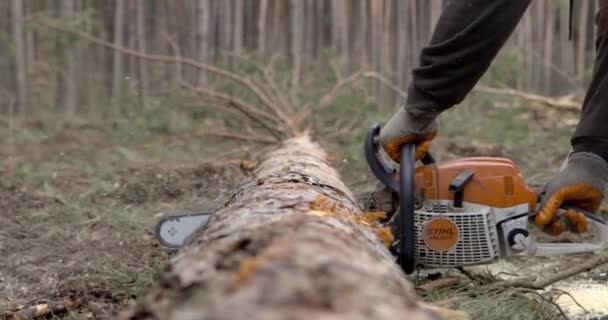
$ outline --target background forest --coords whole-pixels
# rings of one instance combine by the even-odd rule
[[[345,75],[363,69],[378,72],[402,89],[407,88],[411,69],[417,64],[418,52],[429,39],[434,24],[441,12],[442,1],[347,0],[255,0],[194,0],[172,1],[142,0],[89,1],[67,0],[31,1],[13,0],[0,2],[0,93],[4,114],[12,104],[17,113],[27,114],[28,107],[33,110],[53,110],[69,115],[137,110],[159,99],[181,96],[180,80],[192,84],[208,84],[213,75],[187,66],[178,69],[172,64],[154,64],[106,47],[96,46],[81,38],[50,29],[38,23],[41,19],[84,32],[119,46],[143,53],[180,57],[235,70],[243,67],[243,56],[263,63],[275,55],[283,58],[293,72],[292,85],[306,82],[327,70],[330,59],[339,65]],[[594,17],[596,1],[577,1],[575,7],[572,40],[568,42],[568,0],[539,0],[533,2],[525,17],[504,49],[484,83],[497,87],[509,87],[550,96],[580,93],[589,79],[594,53]],[[380,108],[391,108],[396,100],[396,94],[378,85],[369,85],[370,94],[380,101]]]

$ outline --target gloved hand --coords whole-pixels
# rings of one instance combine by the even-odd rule
[[[603,194],[605,186],[608,181],[608,165],[604,159],[592,153],[578,152],[570,155],[567,164],[563,170],[546,185],[541,195],[542,200],[535,213],[534,224],[546,228],[554,235],[562,233],[569,226],[575,231],[581,233],[587,230],[587,220],[582,213],[569,208],[562,217],[558,216],[558,209],[563,205],[569,205],[593,212],[597,211],[603,199]]]
[[[405,107],[401,107],[393,116],[381,131],[379,138],[380,144],[384,149],[388,156],[399,164],[401,155],[401,147],[407,143],[416,143],[416,161],[421,158],[428,152],[432,140],[436,135],[438,127],[438,122],[436,119],[439,113],[435,112],[428,112],[416,115],[406,110]]]

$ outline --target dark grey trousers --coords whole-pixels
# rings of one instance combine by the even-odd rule
[[[532,0],[448,0],[436,26],[429,44],[422,51],[420,57],[420,65],[411,72],[413,80],[410,86],[406,105],[410,112],[442,111],[462,102],[488,68],[499,51],[510,36]],[[584,100],[580,121],[571,141],[575,152],[586,151],[595,153],[608,160],[608,0],[599,0],[600,8],[595,19],[597,28],[596,47],[596,56],[593,77]]]

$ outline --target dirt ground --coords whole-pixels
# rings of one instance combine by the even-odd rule
[[[170,253],[160,246],[153,235],[154,225],[160,216],[168,213],[202,209],[212,209],[222,205],[245,177],[239,161],[195,161],[188,163],[177,163],[173,161],[127,166],[110,173],[102,173],[72,164],[104,161],[102,154],[114,147],[93,130],[83,133],[82,128],[64,128],[61,133],[18,147],[11,154],[6,146],[1,150],[12,158],[4,157],[0,180],[0,314],[47,302],[60,302],[70,297],[80,300],[81,305],[67,315],[61,315],[66,319],[113,319],[129,302],[152,284],[154,277],[167,262]],[[54,168],[41,168],[53,162]],[[25,163],[32,167],[25,173]],[[170,140],[176,137],[165,137]]]
[[[80,306],[66,314],[57,315],[62,319],[112,319],[125,307],[152,284],[156,275],[168,261],[170,253],[159,245],[153,234],[154,224],[163,214],[220,207],[249,173],[247,168],[259,147],[235,148],[233,143],[208,142],[217,149],[191,145],[183,141],[193,141],[196,137],[173,134],[156,135],[134,141],[121,137],[108,138],[107,134],[95,127],[83,125],[64,126],[49,135],[42,123],[28,123],[28,130],[37,133],[32,136],[18,136],[1,148],[0,197],[0,315],[45,302],[59,302],[68,297],[80,300]],[[526,175],[558,168],[563,158],[563,152],[531,162],[527,154],[499,144],[478,143],[464,144],[445,139],[437,142],[436,154],[442,159],[477,155],[510,157],[518,163],[528,164],[522,170]],[[367,171],[349,162],[337,153],[334,165],[343,173],[344,179],[356,193],[368,187],[373,180]],[[542,259],[516,261],[504,269],[511,271],[539,272],[538,265],[549,267],[558,260]],[[603,267],[578,277],[573,281],[606,284],[608,268]],[[532,177],[533,182],[542,183],[542,177]]]

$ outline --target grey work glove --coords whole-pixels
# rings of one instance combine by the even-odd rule
[[[550,232],[556,235],[565,231],[568,225],[577,232],[585,232],[587,228],[587,220],[583,214],[573,209],[568,209],[563,216],[563,220],[557,213],[562,204],[580,208],[592,212],[597,211],[603,199],[604,189],[608,180],[608,165],[604,159],[592,153],[584,152],[578,152],[570,155],[567,163],[563,170],[548,183],[541,194],[541,202],[535,212],[534,223],[539,226],[548,228]]]
[[[428,152],[432,140],[436,135],[438,128],[438,122],[436,118],[440,114],[436,112],[415,113],[407,111],[405,107],[401,107],[393,116],[381,131],[379,138],[380,143],[389,157],[398,163],[400,160],[402,145],[409,143],[416,143],[416,160],[421,158]]]

